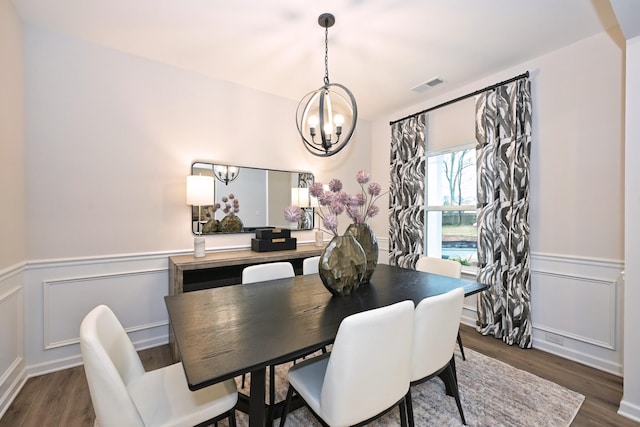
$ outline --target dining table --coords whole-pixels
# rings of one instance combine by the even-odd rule
[[[303,275],[290,278],[204,289],[165,297],[166,306],[189,388],[194,391],[246,373],[251,373],[249,395],[239,394],[237,409],[249,414],[249,427],[265,426],[266,420],[277,418],[283,402],[277,407],[265,404],[266,368],[300,358],[333,343],[339,326],[343,319],[353,314],[389,305],[409,299],[417,305],[421,300],[462,287],[467,297],[488,288],[486,285],[469,280],[448,277],[379,263],[369,283],[361,284],[352,295],[334,297],[324,286],[318,274]]]

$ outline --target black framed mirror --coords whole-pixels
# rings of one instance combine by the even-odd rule
[[[194,234],[209,234],[254,232],[258,228],[287,228],[293,230],[309,230],[314,228],[314,216],[309,197],[308,189],[314,182],[314,175],[309,172],[265,169],[201,162],[193,162],[191,170],[192,175],[214,176],[214,205],[192,206],[192,230]],[[284,217],[284,209],[293,204],[300,206],[304,213],[299,223],[288,223]]]

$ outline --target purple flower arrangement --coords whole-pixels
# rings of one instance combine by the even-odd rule
[[[239,202],[235,195],[231,193],[227,196],[223,196],[221,200],[226,206],[222,209],[225,214],[231,216],[235,216],[239,211]]]
[[[316,198],[319,206],[315,210],[322,222],[324,228],[337,236],[338,222],[338,216],[344,213],[355,223],[365,223],[370,218],[378,214],[380,209],[374,204],[381,195],[381,186],[375,182],[370,182],[370,175],[367,171],[361,170],[356,175],[356,179],[362,191],[354,195],[350,195],[344,192],[342,182],[338,179],[331,179],[327,190],[322,183],[317,182],[311,185],[309,192],[311,196]],[[285,219],[290,222],[295,222],[299,221],[303,213],[300,207],[293,205],[286,208],[284,212]]]

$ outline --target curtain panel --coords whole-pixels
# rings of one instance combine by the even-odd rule
[[[531,111],[530,80],[522,79],[481,94],[476,100],[477,178],[478,271],[476,280],[491,287],[478,295],[477,330],[484,335],[494,335],[510,345],[515,344],[523,348],[531,348],[532,333],[530,299],[529,199],[529,172],[531,136]]]
[[[413,269],[418,258],[423,254],[424,236],[425,190],[425,152],[426,114],[421,114],[393,124],[391,128],[390,173],[389,206],[390,227],[389,246],[389,264]]]

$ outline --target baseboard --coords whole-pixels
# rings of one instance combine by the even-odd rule
[[[75,354],[71,356],[48,361],[43,363],[30,365],[27,369],[26,374],[28,378],[34,377],[67,369],[82,365],[83,363],[81,354]],[[160,335],[147,339],[134,341],[134,346],[137,351],[168,344],[168,334]]]
[[[635,421],[640,422],[640,406],[636,405],[624,400],[624,396],[619,407],[618,414],[625,417]]]
[[[554,344],[544,340],[534,338],[532,342],[532,347],[569,360],[621,377],[623,376],[623,366],[612,361],[600,358],[578,350]]]
[[[1,419],[19,393],[22,389],[28,378],[27,372],[22,363],[22,368],[16,376],[13,379],[2,396],[0,396],[0,419]],[[5,385],[5,380],[0,385]]]

